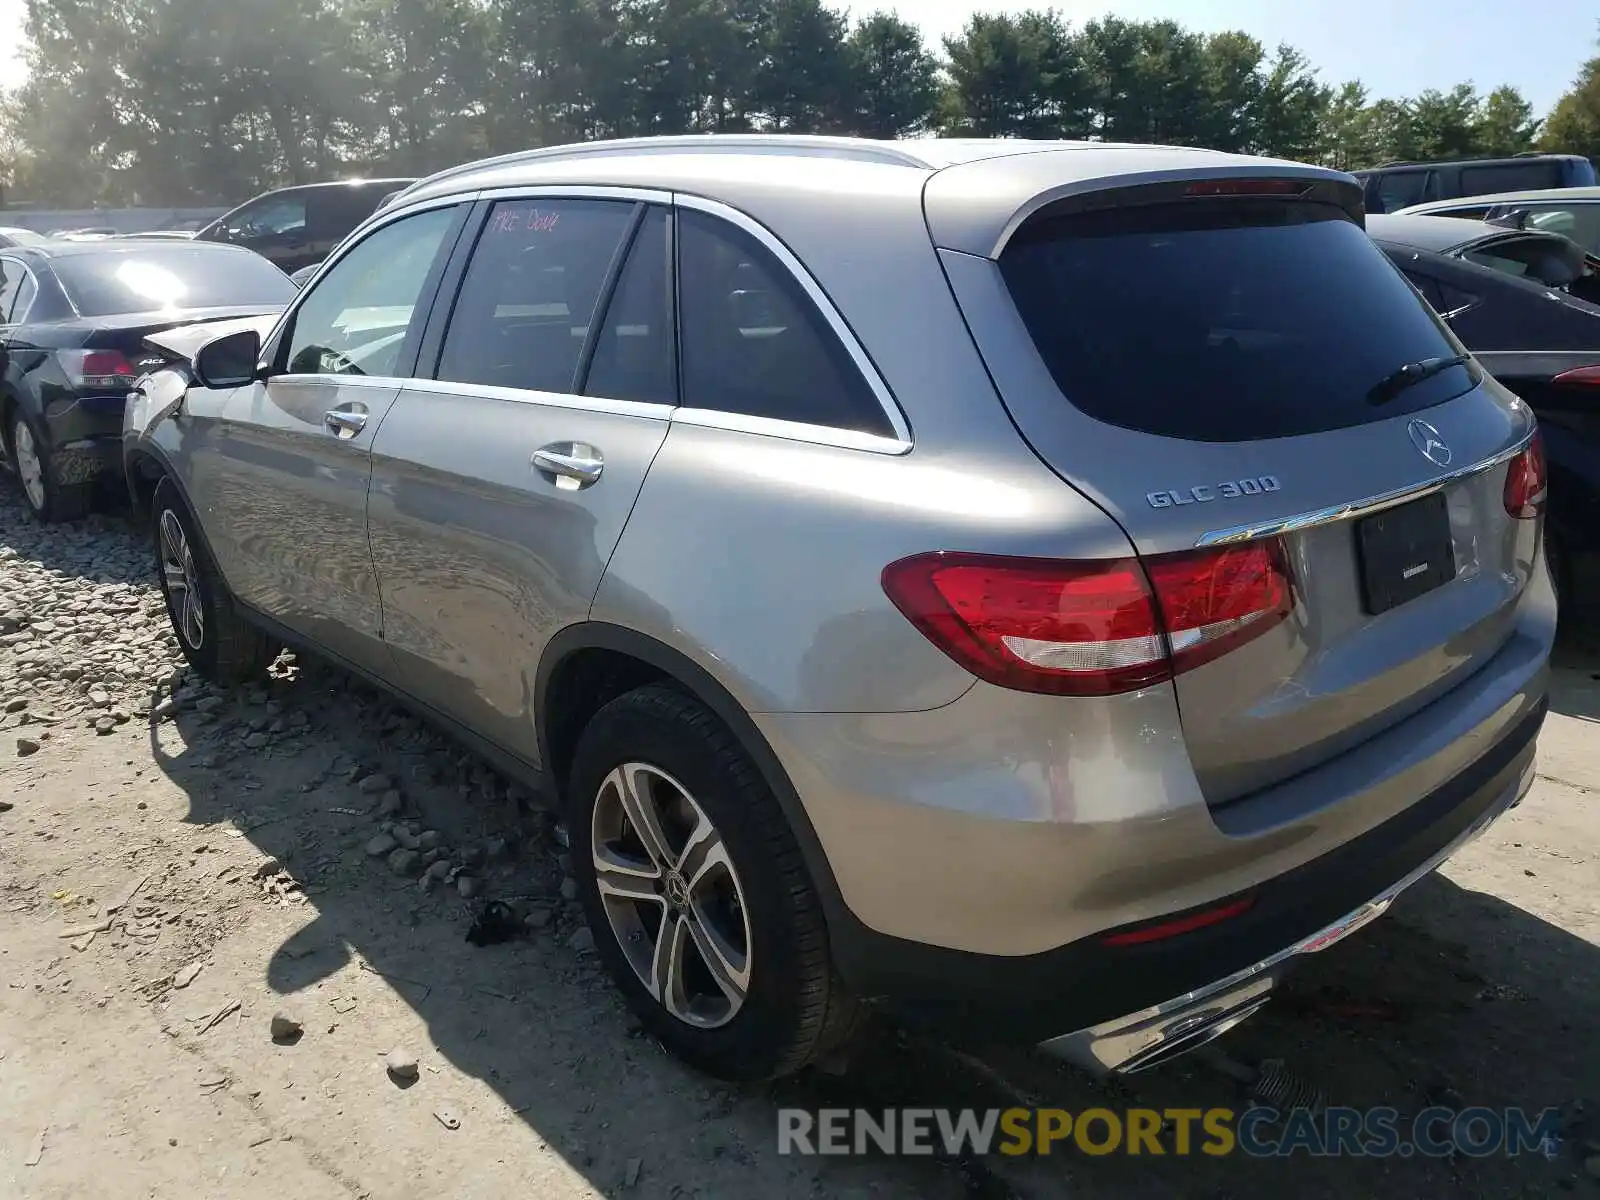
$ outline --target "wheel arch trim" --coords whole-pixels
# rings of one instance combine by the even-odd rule
[[[763,734],[735,698],[715,677],[681,652],[643,633],[607,622],[589,621],[563,628],[547,644],[536,673],[534,692],[539,755],[553,789],[564,789],[564,781],[555,778],[549,736],[548,691],[558,669],[576,654],[586,650],[603,650],[632,657],[662,672],[720,719],[748,755],[779,802],[793,832],[821,904],[830,935],[854,923],[812,823],[786,770]]]

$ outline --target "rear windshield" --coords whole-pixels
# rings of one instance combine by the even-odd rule
[[[188,246],[62,256],[51,265],[78,312],[84,316],[103,316],[177,309],[287,304],[296,294],[293,284],[275,265],[254,254]]]
[[[1335,208],[1317,204],[1233,200],[1044,217],[1021,229],[1001,258],[1002,273],[1038,350],[1066,399],[1101,421],[1154,434],[1200,441],[1241,441],[1301,435],[1385,419],[1443,402],[1473,387],[1471,371],[1454,367],[1407,388],[1379,407],[1369,401],[1375,386],[1408,362],[1460,353],[1442,324],[1362,230]]]

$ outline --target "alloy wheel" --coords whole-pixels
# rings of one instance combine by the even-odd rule
[[[197,584],[197,575],[193,554],[181,522],[170,508],[162,513],[159,525],[159,538],[163,582],[178,631],[192,650],[199,650],[204,642],[205,622]]]
[[[752,937],[742,885],[722,837],[712,821],[683,785],[656,767],[629,761],[610,772],[600,786],[592,817],[592,857],[600,898],[613,932],[629,964],[653,997],[677,1019],[695,1028],[714,1029],[730,1023],[743,1007],[750,986]]]
[[[13,456],[15,465],[26,495],[34,510],[41,513],[46,508],[46,490],[42,463],[30,426],[20,418],[16,423],[13,432]]]

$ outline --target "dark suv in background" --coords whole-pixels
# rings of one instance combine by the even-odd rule
[[[227,213],[199,231],[195,239],[240,245],[258,252],[288,274],[322,261],[341,240],[377,208],[385,197],[415,181],[407,178],[358,180],[313,184],[281,189],[262,194]]]
[[[1594,186],[1598,181],[1593,163],[1581,156],[1531,153],[1511,157],[1429,162],[1400,162],[1352,172],[1363,185],[1365,208],[1370,213],[1391,213],[1423,202],[1530,189],[1547,189]]]

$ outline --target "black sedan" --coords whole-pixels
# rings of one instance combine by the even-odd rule
[[[1419,290],[1483,367],[1530,405],[1539,417],[1550,479],[1545,548],[1563,604],[1600,602],[1600,302],[1600,261],[1563,235],[1453,218],[1398,215],[1367,217],[1368,233]]]
[[[172,326],[280,311],[296,292],[282,271],[249,250],[209,243],[160,243],[105,240],[0,248],[0,442],[7,466],[19,477],[29,508],[43,522],[81,516],[89,507],[97,480],[120,472],[123,410],[129,390],[148,367],[164,361],[141,348],[145,336]]]

